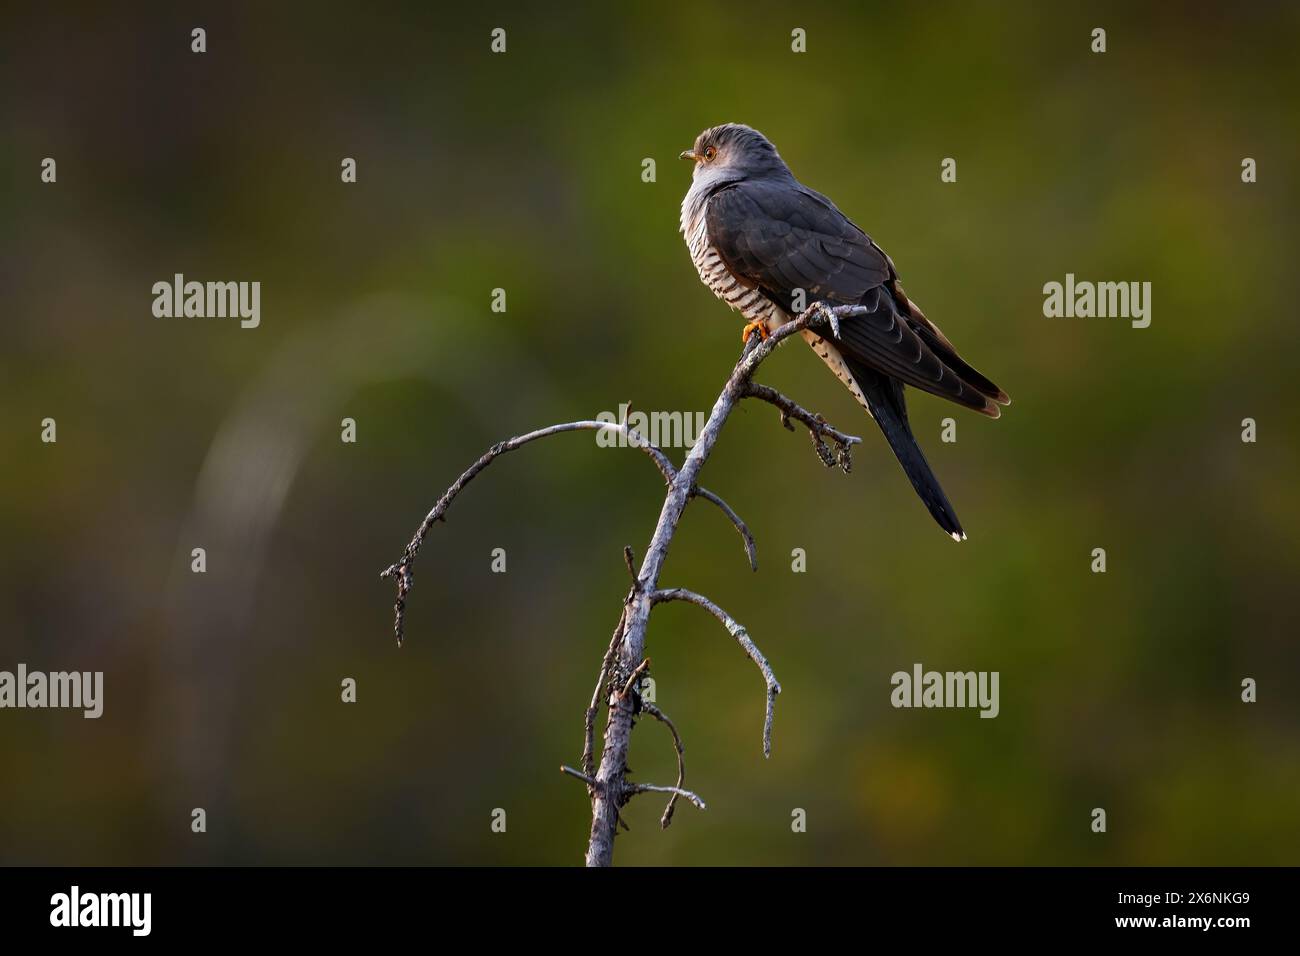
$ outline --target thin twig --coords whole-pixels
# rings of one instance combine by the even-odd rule
[[[639,682],[639,678],[646,672],[650,665],[650,661],[647,657],[628,677],[626,682],[619,695],[620,700],[625,699],[632,691],[634,686]]]
[[[758,571],[755,541],[747,526],[734,510],[722,499],[711,491],[697,487],[694,491],[694,495],[709,501],[716,505],[733,523],[743,540],[748,560],[753,571]]]
[[[562,772],[581,780],[588,785],[589,789],[593,789],[598,786],[597,781],[590,775],[577,770],[566,765],[561,765],[560,768]]]
[[[680,787],[628,782],[623,785],[620,796],[620,803],[626,803],[631,796],[643,793],[665,793],[684,798],[702,810],[706,810],[708,805],[696,794]],[[566,765],[560,765],[561,771],[586,783],[590,789],[603,790],[603,786],[597,779]]]
[[[773,388],[750,381],[747,385],[743,394],[745,398],[755,398],[771,404],[780,410],[782,426],[793,431],[790,419],[795,419],[805,425],[819,457],[828,467],[838,465],[846,474],[852,469],[851,446],[861,442],[861,438],[840,431],[828,424],[821,415],[809,411]],[[833,453],[826,443],[825,438],[830,438],[836,447]]]
[[[680,735],[671,719],[653,703],[643,700],[642,709],[656,719],[666,725],[672,735],[677,759],[678,775],[676,787],[680,788],[684,783],[685,776],[684,757],[684,747]],[[661,819],[661,829],[667,829],[671,823],[678,794],[674,793],[670,798]]]
[[[767,694],[763,735],[763,749],[765,757],[770,757],[775,698],[782,691],[767,660],[749,636],[747,630],[716,604],[702,595],[686,589],[674,588],[655,591],[651,596],[653,604],[677,600],[695,604],[708,611],[719,620],[759,669],[766,684]]]
[[[651,792],[656,793],[669,793],[686,799],[703,811],[707,809],[705,802],[693,792],[674,786],[665,786],[637,783],[628,783],[625,788],[624,792],[627,797],[641,793]]]

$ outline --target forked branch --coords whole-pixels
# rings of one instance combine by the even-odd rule
[[[824,419],[771,388],[751,381],[759,366],[785,339],[803,330],[830,325],[829,335],[838,338],[840,320],[864,313],[862,306],[829,306],[818,302],[762,340],[749,340],[693,446],[678,470],[665,454],[623,423],[580,421],[551,426],[495,444],[448,488],[424,519],[399,560],[380,574],[397,580],[397,598],[394,610],[394,631],[400,646],[403,641],[406,599],[413,582],[413,565],[427,534],[469,482],[499,456],[538,439],[565,432],[584,430],[610,430],[625,436],[628,446],[640,448],[654,461],[668,487],[656,526],[639,569],[627,548],[624,555],[633,580],[602,662],[590,703],[585,713],[582,770],[562,766],[563,772],[585,782],[592,802],[592,824],[586,856],[587,865],[608,865],[612,860],[614,838],[622,821],[620,810],[633,795],[650,792],[671,795],[660,824],[668,826],[678,797],[705,809],[704,801],[684,787],[684,747],[676,726],[652,703],[641,699],[638,684],[650,662],[643,656],[652,607],[671,600],[697,604],[719,620],[759,669],[767,688],[762,751],[770,756],[775,699],[781,689],[769,664],[742,626],[707,597],[681,588],[659,589],[659,577],[681,516],[691,500],[700,497],[719,507],[740,533],[750,565],[757,570],[755,541],[746,524],[722,498],[698,485],[698,477],[730,413],[742,399],[753,398],[777,407],[783,426],[793,430],[792,419],[806,426],[820,460],[847,472],[851,465],[850,447],[861,440],[831,427]],[[674,787],[628,781],[627,758],[635,718],[644,711],[665,724],[673,735],[679,776]],[[607,705],[604,744],[598,765],[595,758],[595,725],[602,697]]]

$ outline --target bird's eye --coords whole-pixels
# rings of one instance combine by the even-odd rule
[[[704,154],[705,161],[711,161],[717,156],[717,148],[710,146],[705,149]]]

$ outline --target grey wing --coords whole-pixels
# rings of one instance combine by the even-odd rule
[[[913,309],[898,284],[892,261],[873,241],[825,198],[792,182],[756,180],[737,183],[711,196],[706,209],[708,236],[728,269],[741,281],[752,285],[790,312],[796,289],[804,290],[806,303],[822,300],[837,304],[860,304],[871,310],[867,315],[841,321],[841,337],[833,343],[847,357],[909,385],[996,417],[998,401],[1007,399],[1003,392],[963,361],[933,323]]]

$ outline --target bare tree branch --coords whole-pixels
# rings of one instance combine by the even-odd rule
[[[677,759],[678,772],[677,787],[682,787],[685,778],[684,755],[684,748],[680,735],[671,719],[652,702],[643,700],[641,706],[644,711],[667,726],[672,735]],[[661,819],[661,829],[667,829],[672,819],[678,794],[674,793],[670,798]]]
[[[815,449],[822,462],[829,467],[837,465],[847,474],[851,469],[851,446],[861,442],[861,438],[841,432],[828,424],[822,416],[808,411],[775,389],[758,383],[749,382],[743,397],[759,399],[777,407],[781,413],[781,424],[789,430],[793,430],[790,419],[798,420],[807,427]],[[826,443],[825,438],[830,438],[836,447],[833,452]]]
[[[703,811],[707,809],[705,802],[693,792],[674,786],[664,786],[648,784],[630,783],[625,786],[625,794],[632,795],[649,792],[660,793],[667,793],[686,799]]]
[[[451,485],[426,516],[399,560],[381,572],[380,578],[395,577],[397,582],[397,596],[394,608],[394,633],[399,646],[403,643],[406,598],[413,584],[413,564],[426,537],[435,522],[444,521],[447,510],[466,485],[498,457],[541,438],[572,431],[612,431],[624,436],[628,446],[641,449],[652,459],[670,488],[677,476],[677,470],[664,452],[650,443],[634,429],[622,423],[585,420],[554,425],[500,442],[490,448]],[[718,505],[742,531],[742,537],[748,537],[748,532],[733,511],[721,499],[704,489],[698,489],[697,493]],[[753,563],[752,552],[747,542],[746,549]]]
[[[627,782],[622,785],[620,803],[624,804],[634,795],[651,792],[672,794],[674,798],[681,797],[686,799],[703,811],[707,809],[705,802],[696,794],[677,786],[667,786]],[[566,765],[561,765],[561,771],[582,781],[587,784],[589,789],[597,789],[602,786],[597,780],[588,775]]]
[[[702,595],[682,588],[656,590],[651,596],[652,603],[656,604],[669,601],[684,601],[698,605],[708,611],[719,620],[759,669],[765,682],[767,691],[763,737],[763,750],[765,758],[770,757],[775,700],[781,689],[767,660],[749,636],[747,630],[716,604]]]
[[[753,537],[745,523],[725,501],[715,494],[705,489],[697,487],[694,492],[695,496],[708,500],[718,506],[731,521],[741,535],[752,571],[757,571],[756,545]]]
[[[594,789],[597,785],[596,780],[588,774],[579,771],[566,765],[561,765],[560,770],[564,773],[581,780],[588,785],[589,790]]]
[[[625,436],[629,445],[640,448],[655,461],[668,486],[661,512],[639,570],[628,549],[624,554],[633,582],[604,658],[584,723],[585,736],[581,771],[562,765],[562,771],[586,783],[592,802],[592,820],[586,863],[598,867],[612,863],[613,841],[620,825],[626,828],[619,811],[631,796],[652,791],[672,795],[660,824],[667,827],[678,796],[704,809],[705,803],[685,788],[683,747],[675,726],[653,705],[634,696],[632,707],[622,705],[649,664],[644,653],[651,611],[656,604],[677,599],[700,605],[719,619],[761,671],[767,687],[763,741],[765,756],[770,755],[774,702],[780,688],[767,661],[742,626],[706,597],[684,589],[658,589],[659,577],[681,516],[692,498],[701,497],[720,508],[740,533],[751,567],[757,569],[755,541],[744,522],[721,498],[698,485],[698,477],[732,411],[744,398],[755,398],[777,406],[788,429],[792,418],[805,425],[823,462],[849,470],[849,450],[859,439],[830,427],[825,420],[773,389],[751,381],[759,365],[789,336],[830,323],[832,337],[839,338],[839,320],[865,313],[863,306],[831,306],[818,302],[762,340],[750,338],[680,469],[676,470],[665,454],[622,423],[583,421],[551,426],[494,445],[445,492],[424,520],[399,560],[380,575],[397,579],[394,631],[400,646],[403,636],[405,600],[412,584],[412,567],[426,534],[468,482],[501,454],[543,437],[567,431],[609,429]],[[678,755],[678,784],[668,787],[627,781],[630,738],[638,708],[669,726]],[[607,713],[603,748],[598,767],[594,761],[595,721],[602,695],[606,695]]]
[[[865,313],[861,306],[826,307],[818,303],[771,333],[765,341],[750,338],[714,406],[707,421],[668,492],[639,573],[639,589],[630,602],[616,666],[631,669],[643,658],[652,603],[649,596],[657,587],[667,552],[701,471],[710,454],[729,415],[745,395],[757,368],[783,341],[805,329],[821,326],[834,316],[836,320]],[[609,710],[601,759],[595,778],[600,783],[593,801],[593,822],[585,861],[591,866],[603,866],[612,863],[613,843],[617,827],[620,785],[624,782],[633,720],[621,707]],[[765,726],[765,752],[771,735]]]

